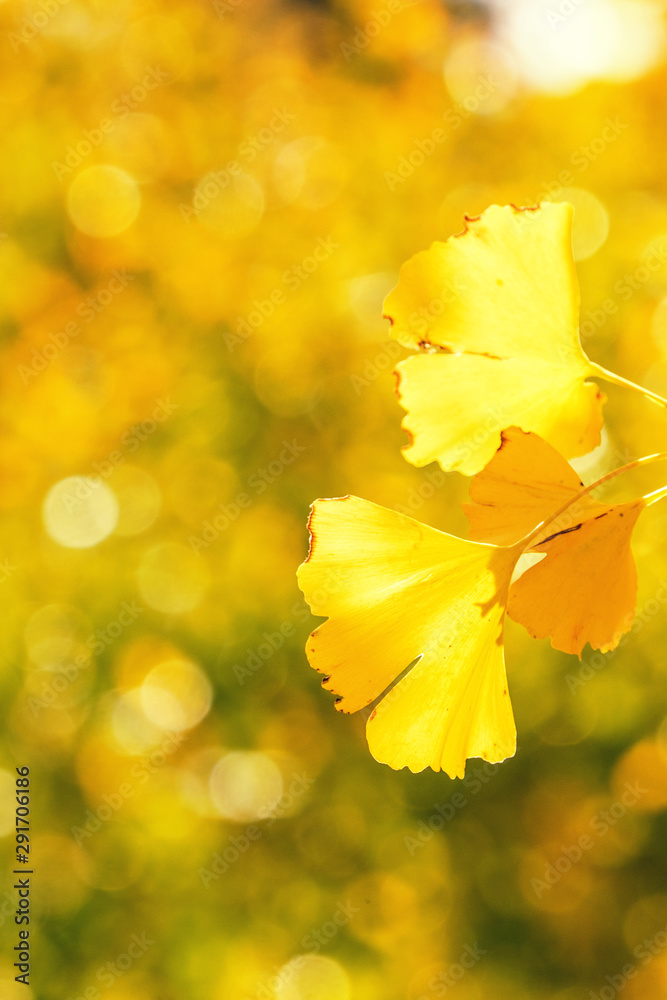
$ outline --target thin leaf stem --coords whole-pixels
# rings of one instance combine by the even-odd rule
[[[661,452],[634,460],[609,472],[595,482],[584,488],[576,494],[547,518],[539,524],[517,543],[522,552],[529,548],[532,541],[544,532],[544,530],[577,501],[605,483],[626,472],[645,464],[655,461],[667,459],[667,452]],[[660,499],[663,495],[667,495],[667,485],[646,497],[650,504]]]
[[[652,401],[661,406],[667,407],[667,400],[657,394],[610,371],[595,363],[591,362],[592,374],[598,377],[624,387],[633,389],[635,391],[639,392]]]
[[[643,497],[646,502],[646,505],[649,506],[658,501],[667,495],[667,486],[664,486]]]

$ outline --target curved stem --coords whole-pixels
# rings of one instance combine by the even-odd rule
[[[667,495],[667,486],[660,488],[645,496],[643,498],[646,502],[646,506],[649,506],[658,501]]]
[[[517,547],[521,547],[521,551],[525,551],[536,537],[543,534],[544,530],[577,501],[608,481],[623,473],[650,462],[667,459],[667,452],[662,452],[636,459],[606,474],[596,481],[578,492],[552,514],[533,529],[517,543]],[[652,503],[660,499],[663,495],[667,495],[667,486],[648,495],[647,499]]]
[[[667,407],[667,400],[655,393],[614,373],[609,371],[593,362],[591,362],[592,374],[618,385],[635,390],[639,392],[652,401],[662,406]]]

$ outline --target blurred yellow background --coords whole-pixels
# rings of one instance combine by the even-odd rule
[[[655,507],[638,527],[639,615],[630,639],[610,655],[585,651],[581,664],[508,624],[509,677],[519,736],[517,757],[494,767],[471,761],[466,780],[389,770],[366,751],[363,718],[338,715],[302,651],[313,622],[296,586],[295,569],[307,551],[306,511],[313,498],[353,493],[462,534],[466,479],[406,464],[391,368],[404,352],[388,339],[380,307],[404,260],[490,205],[567,199],[575,205],[574,247],[582,290],[582,342],[592,359],[663,394],[667,391],[667,163],[665,5],[657,0],[321,0],[156,1],[7,0],[0,4],[0,242],[2,341],[0,540],[3,870],[0,996],[9,1000],[349,1000],[605,1000],[667,997],[667,757],[665,512]],[[611,386],[602,447],[576,465],[588,478],[665,444],[666,419],[656,406]],[[33,895],[31,986],[14,982],[14,768],[31,767]]]

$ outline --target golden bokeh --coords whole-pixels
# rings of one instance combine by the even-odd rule
[[[5,1000],[412,1000],[611,1000],[667,997],[666,716],[667,512],[652,506],[634,535],[638,590],[636,622],[615,651],[566,656],[507,623],[508,679],[519,735],[517,754],[499,766],[471,759],[464,779],[393,771],[370,758],[364,734],[368,711],[339,713],[303,651],[316,625],[296,585],[295,570],[308,551],[308,507],[316,497],[360,496],[462,536],[468,480],[406,462],[393,370],[407,352],[390,338],[381,308],[406,259],[455,233],[489,206],[571,200],[583,348],[596,363],[667,394],[667,256],[666,13],[659,0],[181,0],[167,5],[151,0],[1,2],[0,311],[1,315],[0,554],[2,727],[0,840],[5,876],[0,892],[0,997]],[[586,483],[634,457],[663,450],[667,423],[662,409],[607,384],[601,447],[573,463]],[[18,866],[32,869],[31,985],[14,980]],[[30,766],[30,867],[16,860],[16,767]],[[658,465],[632,474],[629,488],[658,489],[665,473]]]

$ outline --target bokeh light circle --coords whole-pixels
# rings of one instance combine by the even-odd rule
[[[156,725],[170,731],[182,731],[192,728],[202,720],[210,709],[212,700],[212,686],[207,676],[199,666],[187,660],[175,658],[159,664],[148,673],[141,687],[141,704],[147,718]]]
[[[264,195],[262,187],[256,179],[247,173],[231,174],[224,171],[212,172],[201,179],[193,195],[193,206],[196,211],[198,220],[204,227],[229,238],[240,236],[256,227],[264,213]]]
[[[665,31],[659,4],[646,0],[570,0],[559,3],[547,0],[491,0],[497,16],[499,36],[514,50],[523,77],[533,89],[558,94],[572,93],[594,79],[629,80],[643,75],[657,63],[664,53]]]
[[[209,582],[209,572],[202,558],[186,547],[175,543],[164,543],[153,548],[144,555],[137,573],[140,592],[143,600],[153,609],[169,614],[183,613],[193,610],[202,600]]]
[[[449,52],[444,65],[444,75],[448,90],[463,114],[490,115],[502,110],[512,100],[517,88],[518,74],[511,51],[500,45],[477,37],[457,43]]]
[[[69,216],[78,230],[86,235],[99,238],[114,237],[128,229],[137,218],[141,204],[141,196],[136,181],[125,171],[112,165],[96,165],[83,170],[73,181],[68,191],[67,204]]]
[[[107,137],[107,145],[115,162],[128,171],[139,184],[147,183],[163,175],[169,168],[173,155],[172,144],[164,121],[154,115],[145,113],[133,113],[118,122],[112,133]]]
[[[340,963],[328,956],[305,954],[294,958],[283,966],[277,975],[277,982],[275,992],[276,1000],[349,1000],[351,993],[349,978]]]
[[[283,792],[283,782],[280,770],[273,760],[265,754],[257,751],[233,751],[222,757],[213,768],[210,776],[209,787],[211,798],[216,809],[223,817],[240,822],[247,822],[268,817],[274,810]]]
[[[572,228],[572,248],[575,261],[585,260],[594,255],[606,241],[610,230],[610,221],[607,209],[600,199],[588,189],[573,186],[562,188],[548,200],[571,203],[574,209]]]
[[[86,548],[95,546],[108,537],[115,529],[118,519],[118,503],[112,490],[98,477],[71,476],[59,481],[49,490],[43,503],[42,514],[44,526],[49,536],[60,545],[70,548]]]
[[[164,732],[163,728],[149,719],[144,711],[141,688],[134,688],[121,694],[117,699],[112,710],[110,718],[111,731],[116,742],[123,752],[136,755],[145,753],[151,749],[163,738]]]
[[[119,515],[115,533],[124,536],[136,536],[151,527],[159,515],[162,503],[162,495],[159,487],[154,478],[140,467],[128,464],[122,464],[113,473],[113,487],[119,506]]]
[[[339,195],[347,178],[348,168],[346,161],[338,147],[322,136],[304,136],[282,147],[276,157],[274,165],[274,184],[280,199],[287,204],[293,203],[310,210],[317,210],[333,202]]]
[[[24,639],[27,653],[32,662],[45,669],[57,667],[67,658],[72,658],[80,637],[93,628],[91,624],[79,610],[60,604],[52,603],[39,608],[29,617],[24,630]]]
[[[642,739],[629,748],[617,762],[613,771],[612,788],[619,799],[629,790],[641,789],[641,794],[634,794],[633,810],[645,813],[659,812],[667,807],[667,753],[662,742],[664,731],[655,739]]]

